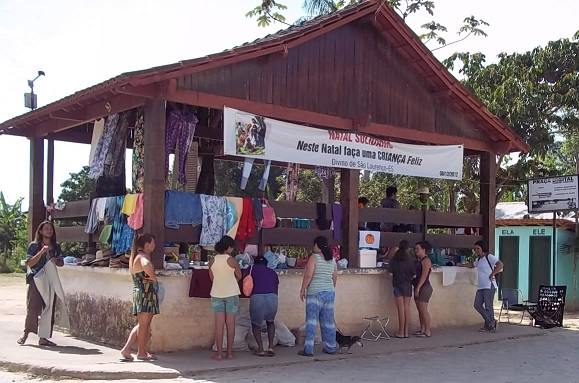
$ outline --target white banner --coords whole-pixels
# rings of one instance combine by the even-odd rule
[[[295,163],[340,168],[346,168],[429,178],[462,180],[463,145],[434,146],[394,143],[351,131],[335,131],[318,129],[284,122],[225,107],[224,112],[224,152],[228,155],[247,157],[291,163]]]
[[[530,213],[553,212],[575,210],[579,199],[579,176],[574,175],[537,179],[528,180],[528,209]]]

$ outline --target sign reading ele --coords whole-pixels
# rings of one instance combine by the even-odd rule
[[[305,164],[339,168],[346,168],[422,177],[458,180],[462,179],[463,151],[462,145],[439,146],[426,146],[396,143],[357,133],[332,131],[313,128],[266,118],[227,107],[224,110],[224,154],[284,162]]]
[[[577,202],[579,199],[579,175],[569,175],[565,176],[528,180],[528,205],[530,213],[546,212],[567,211],[577,209]]]

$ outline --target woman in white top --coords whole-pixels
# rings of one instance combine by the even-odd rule
[[[227,359],[233,359],[233,346],[235,331],[235,316],[238,312],[240,291],[238,282],[241,278],[241,270],[236,260],[230,255],[235,246],[235,241],[230,236],[223,236],[219,242],[215,244],[215,249],[218,254],[209,262],[209,274],[212,281],[211,298],[212,308],[215,314],[215,339],[217,351],[213,358],[218,361],[222,359],[223,348],[224,326],[227,325]]]

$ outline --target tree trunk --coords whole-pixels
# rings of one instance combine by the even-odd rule
[[[296,201],[297,193],[298,182],[299,170],[299,164],[292,163],[288,163],[286,181],[286,201]]]

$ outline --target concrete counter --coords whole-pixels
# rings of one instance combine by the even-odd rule
[[[59,269],[71,317],[70,333],[81,338],[122,347],[136,319],[132,314],[132,281],[127,269],[96,268],[77,266],[65,266]],[[165,289],[165,296],[161,308],[161,314],[155,317],[152,323],[151,350],[155,352],[177,351],[211,346],[213,342],[213,316],[209,299],[188,297],[192,270],[158,270],[157,274]],[[391,317],[388,332],[393,333],[397,327],[397,312],[392,292],[391,275],[384,269],[346,269],[339,271],[336,293],[336,321],[341,330],[350,334],[360,334],[364,328],[363,317],[378,315]],[[430,278],[434,291],[429,307],[432,317],[433,328],[451,326],[478,325],[481,319],[472,307],[476,287],[472,283],[460,282],[443,287],[443,273],[438,269],[433,271]],[[304,270],[279,270],[280,280],[278,317],[290,328],[302,326],[304,322],[305,306],[298,297]],[[418,315],[412,303],[411,313],[413,328],[418,325]],[[241,299],[241,310],[247,310],[249,299]],[[476,273],[473,269],[462,269],[460,273]]]

